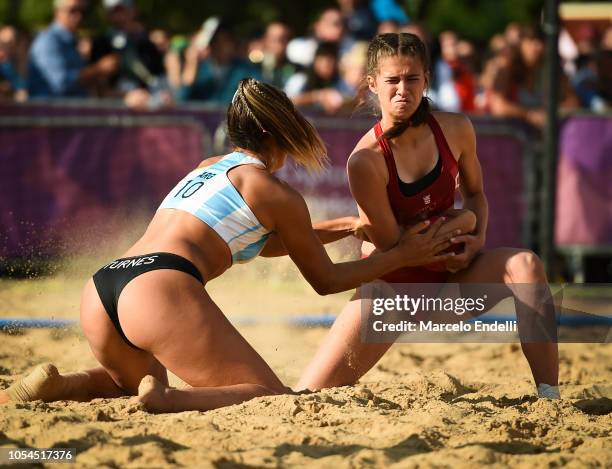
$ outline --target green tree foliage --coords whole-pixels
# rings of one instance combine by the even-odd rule
[[[304,34],[311,23],[315,20],[318,13],[326,6],[336,4],[328,0],[311,0],[299,1],[277,0],[253,0],[205,1],[181,0],[170,1],[162,0],[137,0],[139,8],[152,27],[162,27],[174,32],[181,32],[196,31],[207,17],[215,15],[225,19],[234,24],[241,34],[248,35],[262,29],[269,22],[276,20],[283,20],[290,24],[298,34]]]
[[[275,20],[283,20],[290,24],[297,34],[305,34],[321,9],[329,5],[334,5],[334,1],[324,0],[290,1],[286,0],[229,0],[225,1],[195,0],[134,0],[148,26],[152,28],[163,28],[175,33],[188,33],[196,31],[207,17],[216,15],[227,20],[234,25],[240,34],[248,35],[263,29],[266,23]],[[53,15],[53,0],[0,0],[0,24],[13,24],[25,30],[33,32],[49,23]],[[89,10],[85,24],[86,30],[104,26],[104,11],[101,0],[89,0]]]
[[[502,31],[509,22],[516,22],[526,24],[533,24],[539,20],[544,4],[543,0],[408,0],[404,3],[409,13],[414,18],[424,23],[429,30],[434,34],[450,29],[457,31],[463,37],[474,40],[486,40],[496,33]]]
[[[269,21],[283,20],[290,24],[298,35],[306,34],[319,13],[324,7],[337,4],[332,0],[230,0],[222,1],[202,0],[135,0],[147,25],[152,28],[164,28],[173,33],[188,33],[196,31],[208,16],[217,15],[233,23],[241,35],[248,36],[261,31]],[[532,23],[538,19],[543,6],[543,0],[400,0],[412,18],[422,22],[434,35],[445,29],[453,29],[469,39],[485,40],[493,34],[502,30],[509,21]],[[53,0],[0,0],[0,24],[9,23],[30,31],[35,31],[49,23],[52,17]],[[94,30],[104,26],[104,11],[100,0],[89,0],[89,12],[85,25],[86,29]]]

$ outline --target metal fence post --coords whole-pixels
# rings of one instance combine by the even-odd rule
[[[546,36],[546,54],[545,58],[546,68],[546,78],[548,82],[549,89],[546,106],[547,120],[544,134],[545,150],[543,168],[543,180],[541,198],[541,213],[540,246],[543,261],[549,276],[553,274],[554,252],[556,177],[558,150],[558,136],[559,132],[558,111],[559,82],[558,73],[559,68],[558,41],[559,18],[558,11],[558,0],[547,0],[545,6],[544,25],[544,32]]]

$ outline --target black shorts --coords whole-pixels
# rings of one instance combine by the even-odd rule
[[[93,275],[93,280],[100,299],[107,313],[119,334],[131,347],[141,350],[129,341],[122,329],[119,321],[117,308],[119,297],[122,291],[129,282],[140,275],[154,270],[163,269],[177,270],[191,275],[196,278],[199,282],[203,283],[203,279],[199,271],[192,262],[176,254],[162,252],[154,253],[131,257],[118,259],[104,266]]]

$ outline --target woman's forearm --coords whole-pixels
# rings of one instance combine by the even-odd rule
[[[359,222],[359,218],[349,216],[318,222],[313,224],[312,228],[315,234],[322,244],[330,243],[354,234]],[[287,250],[281,239],[276,233],[272,233],[269,238],[264,248],[260,254],[263,257],[277,257],[284,256],[288,254]]]
[[[471,210],[476,216],[477,221],[476,228],[473,234],[479,237],[484,241],[488,224],[488,203],[484,192],[479,192],[472,195],[464,196],[464,208]]]
[[[185,63],[184,69],[181,77],[182,81],[182,85],[186,86],[190,86],[194,84],[197,75],[198,63],[197,59],[193,58],[188,58]]]
[[[355,233],[359,221],[357,217],[348,216],[334,219],[326,220],[313,224],[313,229],[316,235],[323,244],[331,243],[351,235]]]
[[[401,254],[398,247],[394,247],[389,250],[364,259],[334,264],[327,277],[310,282],[314,289],[321,295],[325,295],[348,290],[372,281],[391,271],[410,264],[407,260],[402,258]]]

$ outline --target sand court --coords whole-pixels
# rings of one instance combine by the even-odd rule
[[[602,467],[612,463],[612,368],[612,346],[608,344],[560,344],[562,401],[536,400],[529,370],[518,344],[395,344],[385,356],[357,385],[329,389],[317,393],[257,398],[245,403],[212,411],[156,415],[143,412],[129,398],[97,399],[90,403],[60,402],[8,403],[0,411],[0,447],[76,447],[78,467],[161,467],[171,465],[194,467],[450,467],[467,467],[476,464],[529,467],[571,464],[577,467]],[[229,272],[227,278],[210,283],[210,295],[227,311],[238,317],[251,316],[253,323],[238,328],[287,385],[293,385],[325,334],[326,328],[288,326],[287,317],[313,313],[330,314],[339,310],[347,299],[346,293],[320,298],[302,281],[287,259],[272,271],[269,261],[259,260],[251,267]],[[68,327],[57,329],[13,329],[0,332],[0,388],[5,388],[40,363],[53,362],[62,373],[96,365],[79,328]],[[1,316],[35,317],[43,311],[54,312],[56,318],[77,318],[79,290],[85,275],[68,270],[34,280],[4,280],[0,281]],[[172,376],[173,386],[184,385]],[[235,295],[238,283],[242,294]],[[87,269],[87,260],[79,264]]]

